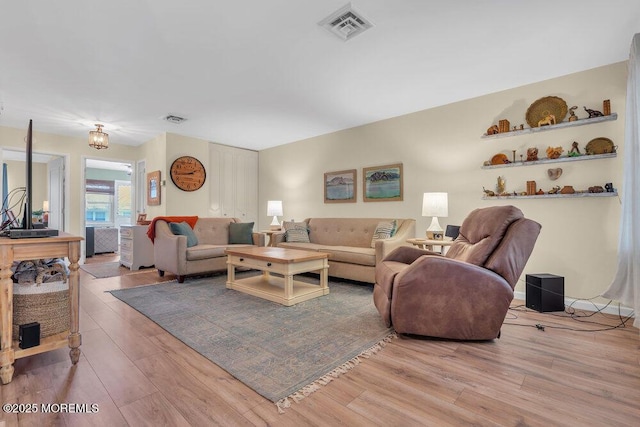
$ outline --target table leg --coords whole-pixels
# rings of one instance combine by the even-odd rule
[[[293,294],[293,275],[291,274],[287,274],[285,275],[284,276],[284,296],[285,300],[289,300],[292,298]]]
[[[11,279],[11,267],[13,259],[13,248],[4,246],[0,250],[0,299],[1,313],[0,323],[2,327],[0,341],[0,379],[3,385],[11,382],[14,371],[13,363],[15,359],[14,351],[12,347],[13,304],[12,300],[13,290],[13,283]]]
[[[325,259],[323,263],[323,267],[320,271],[320,287],[322,288],[323,294],[324,295],[325,295],[329,294],[328,279],[328,263]]]
[[[69,280],[69,292],[71,307],[70,329],[69,342],[70,351],[69,353],[72,364],[77,364],[80,354],[81,336],[79,332],[79,274],[78,272],[79,266],[78,262],[80,254],[80,242],[69,242],[69,254],[68,256],[70,263],[69,267],[70,271]]]
[[[227,260],[227,277],[226,288],[231,289],[232,289],[233,283],[235,280],[235,266],[232,262],[232,257],[228,255]]]

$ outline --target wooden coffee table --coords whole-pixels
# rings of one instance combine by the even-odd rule
[[[291,306],[310,299],[329,294],[328,279],[328,254],[318,252],[272,247],[241,247],[237,248],[230,248],[225,251],[227,255],[228,275],[226,285],[227,289],[232,289],[288,306]],[[320,282],[318,286],[294,280],[293,275],[316,271],[320,273]],[[235,274],[236,267],[250,268],[262,271],[263,275],[240,279],[236,279]],[[276,273],[284,277],[270,275]]]

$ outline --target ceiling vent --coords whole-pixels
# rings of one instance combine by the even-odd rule
[[[350,40],[352,38],[372,27],[373,25],[370,21],[365,18],[351,6],[351,2],[345,6],[332,14],[318,23],[321,26],[344,41]]]
[[[167,115],[164,119],[169,122],[176,124],[179,124],[185,121],[186,120],[185,118],[173,115]]]

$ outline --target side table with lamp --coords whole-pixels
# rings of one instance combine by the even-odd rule
[[[443,240],[443,230],[438,221],[438,217],[448,217],[448,193],[442,192],[432,192],[428,193],[424,193],[423,195],[422,216],[432,216],[432,221],[426,231],[427,239],[439,240]]]

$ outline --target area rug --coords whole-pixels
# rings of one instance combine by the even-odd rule
[[[109,291],[116,297],[143,314],[190,347],[278,406],[279,411],[306,396],[358,364],[361,357],[368,357],[377,351],[394,336],[393,331],[385,326],[373,303],[371,285],[333,281],[329,282],[330,294],[288,307],[226,288],[226,274],[213,277],[188,280],[183,283],[169,282],[126,289]],[[318,283],[315,277],[297,277],[295,279]],[[238,278],[257,272],[238,273]]]
[[[97,278],[103,278],[119,276],[133,273],[127,267],[121,266],[119,262],[107,262],[105,263],[98,263],[84,264],[80,266],[81,269]]]

